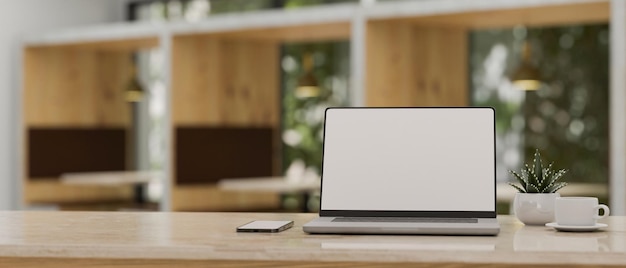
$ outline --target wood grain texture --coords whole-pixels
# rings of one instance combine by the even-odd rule
[[[367,106],[463,106],[468,104],[467,67],[467,41],[466,30],[459,28],[448,28],[420,27],[407,23],[401,22],[386,21],[382,22],[368,22],[367,27],[367,42],[366,53],[367,57],[366,74]]]
[[[367,40],[366,51],[366,72],[365,76],[366,94],[366,106],[412,106],[413,102],[411,95],[412,87],[411,82],[414,78],[416,70],[413,60],[415,57],[415,51],[412,47],[414,42],[412,32],[412,28],[409,24],[390,22],[383,23],[369,22],[366,27],[366,36]]]
[[[344,40],[349,39],[351,26],[349,22],[339,22],[337,23],[322,23],[310,25],[302,25],[286,27],[267,28],[243,30],[229,32],[215,33],[221,38],[231,39],[250,40],[281,42],[320,42],[338,40]]]
[[[408,18],[396,19],[399,21],[404,21],[436,27],[458,27],[472,29],[507,28],[513,27],[519,25],[524,25],[528,27],[546,27],[562,25],[603,23],[608,23],[610,16],[610,5],[609,1],[596,1],[598,2],[574,3],[566,3],[559,5],[546,5],[528,8],[504,9],[493,10],[487,9],[483,11],[473,12],[464,12],[452,14],[419,16]]]
[[[430,28],[416,27],[413,31],[415,43],[412,47],[415,51],[416,56],[413,61],[416,66],[416,89],[413,93],[413,97],[415,101],[415,106],[464,106],[469,105],[468,70],[469,61],[468,52],[468,38],[466,30],[459,28]]]
[[[129,111],[128,106],[124,99],[124,86],[130,75],[130,54],[124,53],[105,53],[82,50],[74,50],[58,48],[30,48],[25,51],[24,72],[24,94],[23,107],[25,124],[29,126],[83,126],[87,127],[98,126],[126,126],[129,121]]]
[[[280,58],[277,44],[264,42],[242,42],[236,41],[226,41],[223,48],[224,54],[230,59],[224,61],[224,87],[221,110],[226,124],[265,125],[278,126],[278,119],[280,115],[280,107],[278,102],[280,94],[280,89],[278,81],[280,70],[278,64]]]
[[[275,42],[233,38],[220,35],[190,35],[174,37],[172,54],[172,117],[173,127],[185,126],[196,127],[269,127],[275,129],[279,128],[280,107],[279,102],[280,93],[279,78],[279,45]],[[181,187],[176,184],[177,178],[172,175],[172,210],[239,210],[270,205],[277,208],[277,196],[264,194],[248,195],[215,191],[215,185]],[[266,156],[273,158],[273,172],[279,172],[280,161],[279,154],[279,132],[275,130],[275,136],[273,144],[275,154]],[[172,155],[172,174],[176,174],[176,160],[182,156]],[[172,130],[172,152],[176,152],[176,133]]]
[[[104,200],[108,201],[113,200],[131,200],[133,196],[133,190],[131,186],[110,187],[98,186],[72,185],[63,184],[56,177],[51,179],[34,181],[26,180],[24,183],[23,202],[28,205],[48,203],[49,204],[87,202],[99,201]]]
[[[33,127],[50,128],[103,128],[116,127],[126,128],[130,121],[129,105],[124,98],[125,87],[130,78],[131,54],[126,51],[105,51],[66,46],[52,46],[48,47],[26,48],[24,52],[23,113],[23,133],[25,143],[23,147],[24,165],[24,174],[28,174],[28,133],[26,129]],[[23,200],[26,205],[43,202],[73,202],[103,200],[116,200],[130,198],[131,189],[115,189],[104,187],[84,187],[66,186],[56,182],[32,182],[25,176],[23,186]]]
[[[173,123],[179,125],[200,125],[261,126],[277,126],[280,111],[278,101],[280,96],[278,63],[279,59],[279,53],[278,44],[273,42],[233,40],[229,39],[224,40],[213,36],[187,36],[185,37],[175,37],[173,45],[172,91]]]
[[[265,193],[222,191],[218,189],[215,184],[198,184],[194,185],[177,185],[172,189],[171,196],[172,211],[242,211],[275,210],[280,208],[280,195],[272,193]]]
[[[56,41],[49,42],[44,45],[32,45],[29,47],[36,48],[67,49],[76,50],[105,51],[128,53],[143,49],[147,49],[154,48],[159,46],[159,39],[156,37],[145,37],[127,36],[127,38],[120,39],[119,37],[115,37],[107,39],[97,40],[77,40],[73,42],[69,41],[54,42]]]
[[[211,122],[219,122],[220,114],[217,108],[220,104],[219,93],[222,83],[220,60],[223,56],[220,50],[220,41],[214,39],[199,37],[175,37],[172,46],[172,105],[172,122],[175,124],[207,124]]]
[[[601,221],[609,225],[603,232],[583,233],[560,233],[544,226],[524,226],[512,216],[499,216],[502,232],[497,236],[482,237],[450,236],[371,235],[308,235],[302,231],[302,225],[318,216],[314,214],[262,213],[169,213],[129,212],[36,212],[0,211],[0,267],[77,267],[81,266],[116,267],[349,267],[596,267],[618,267],[626,262],[626,217],[610,217]],[[294,227],[280,233],[237,233],[234,228],[253,220],[294,220]]]
[[[113,268],[168,267],[178,267],[197,268],[214,267],[221,268],[244,267],[264,268],[283,267],[308,268],[319,267],[323,268],[327,267],[332,268],[338,267],[355,268],[401,267],[426,268],[493,268],[504,267],[500,264],[484,263],[475,264],[461,263],[391,263],[345,262],[318,262],[306,263],[294,261],[277,262],[275,261],[240,261],[218,260],[208,262],[204,260],[168,260],[134,259],[130,260],[108,259],[97,260],[91,259],[44,258],[0,258],[1,263],[0,267],[43,268],[53,268],[60,267],[64,268],[85,267]],[[532,265],[533,268],[575,268],[584,267],[591,268],[614,267],[622,267],[618,265]],[[512,264],[505,267],[530,267],[527,265],[516,265]]]

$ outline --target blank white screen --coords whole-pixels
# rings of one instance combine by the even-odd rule
[[[442,211],[495,211],[495,172],[494,111],[489,108],[339,108],[327,110],[325,128],[321,210]]]

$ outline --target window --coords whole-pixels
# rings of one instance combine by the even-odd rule
[[[500,182],[512,180],[507,170],[520,168],[523,163],[530,162],[536,147],[541,151],[544,158],[556,162],[556,168],[570,169],[565,179],[572,183],[600,183],[606,185],[608,181],[609,145],[608,138],[609,40],[608,25],[578,25],[549,28],[517,28],[474,31],[470,36],[470,53],[472,104],[478,106],[494,106],[497,112],[497,177]],[[522,91],[513,86],[508,76],[519,62],[521,48],[525,40],[531,45],[531,60],[539,69],[544,82],[538,91]]]

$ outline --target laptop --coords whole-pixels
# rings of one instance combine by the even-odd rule
[[[347,108],[328,108],[325,113],[322,174],[319,217],[305,224],[302,229],[307,233],[374,234],[488,235],[497,235],[500,229],[496,216],[495,141],[495,110],[489,107],[430,107],[398,108],[351,107]]]

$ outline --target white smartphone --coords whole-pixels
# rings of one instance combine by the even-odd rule
[[[266,232],[273,233],[280,232],[284,230],[288,229],[293,226],[294,222],[292,221],[266,221],[260,220],[262,221],[253,221],[236,228],[237,232]]]

